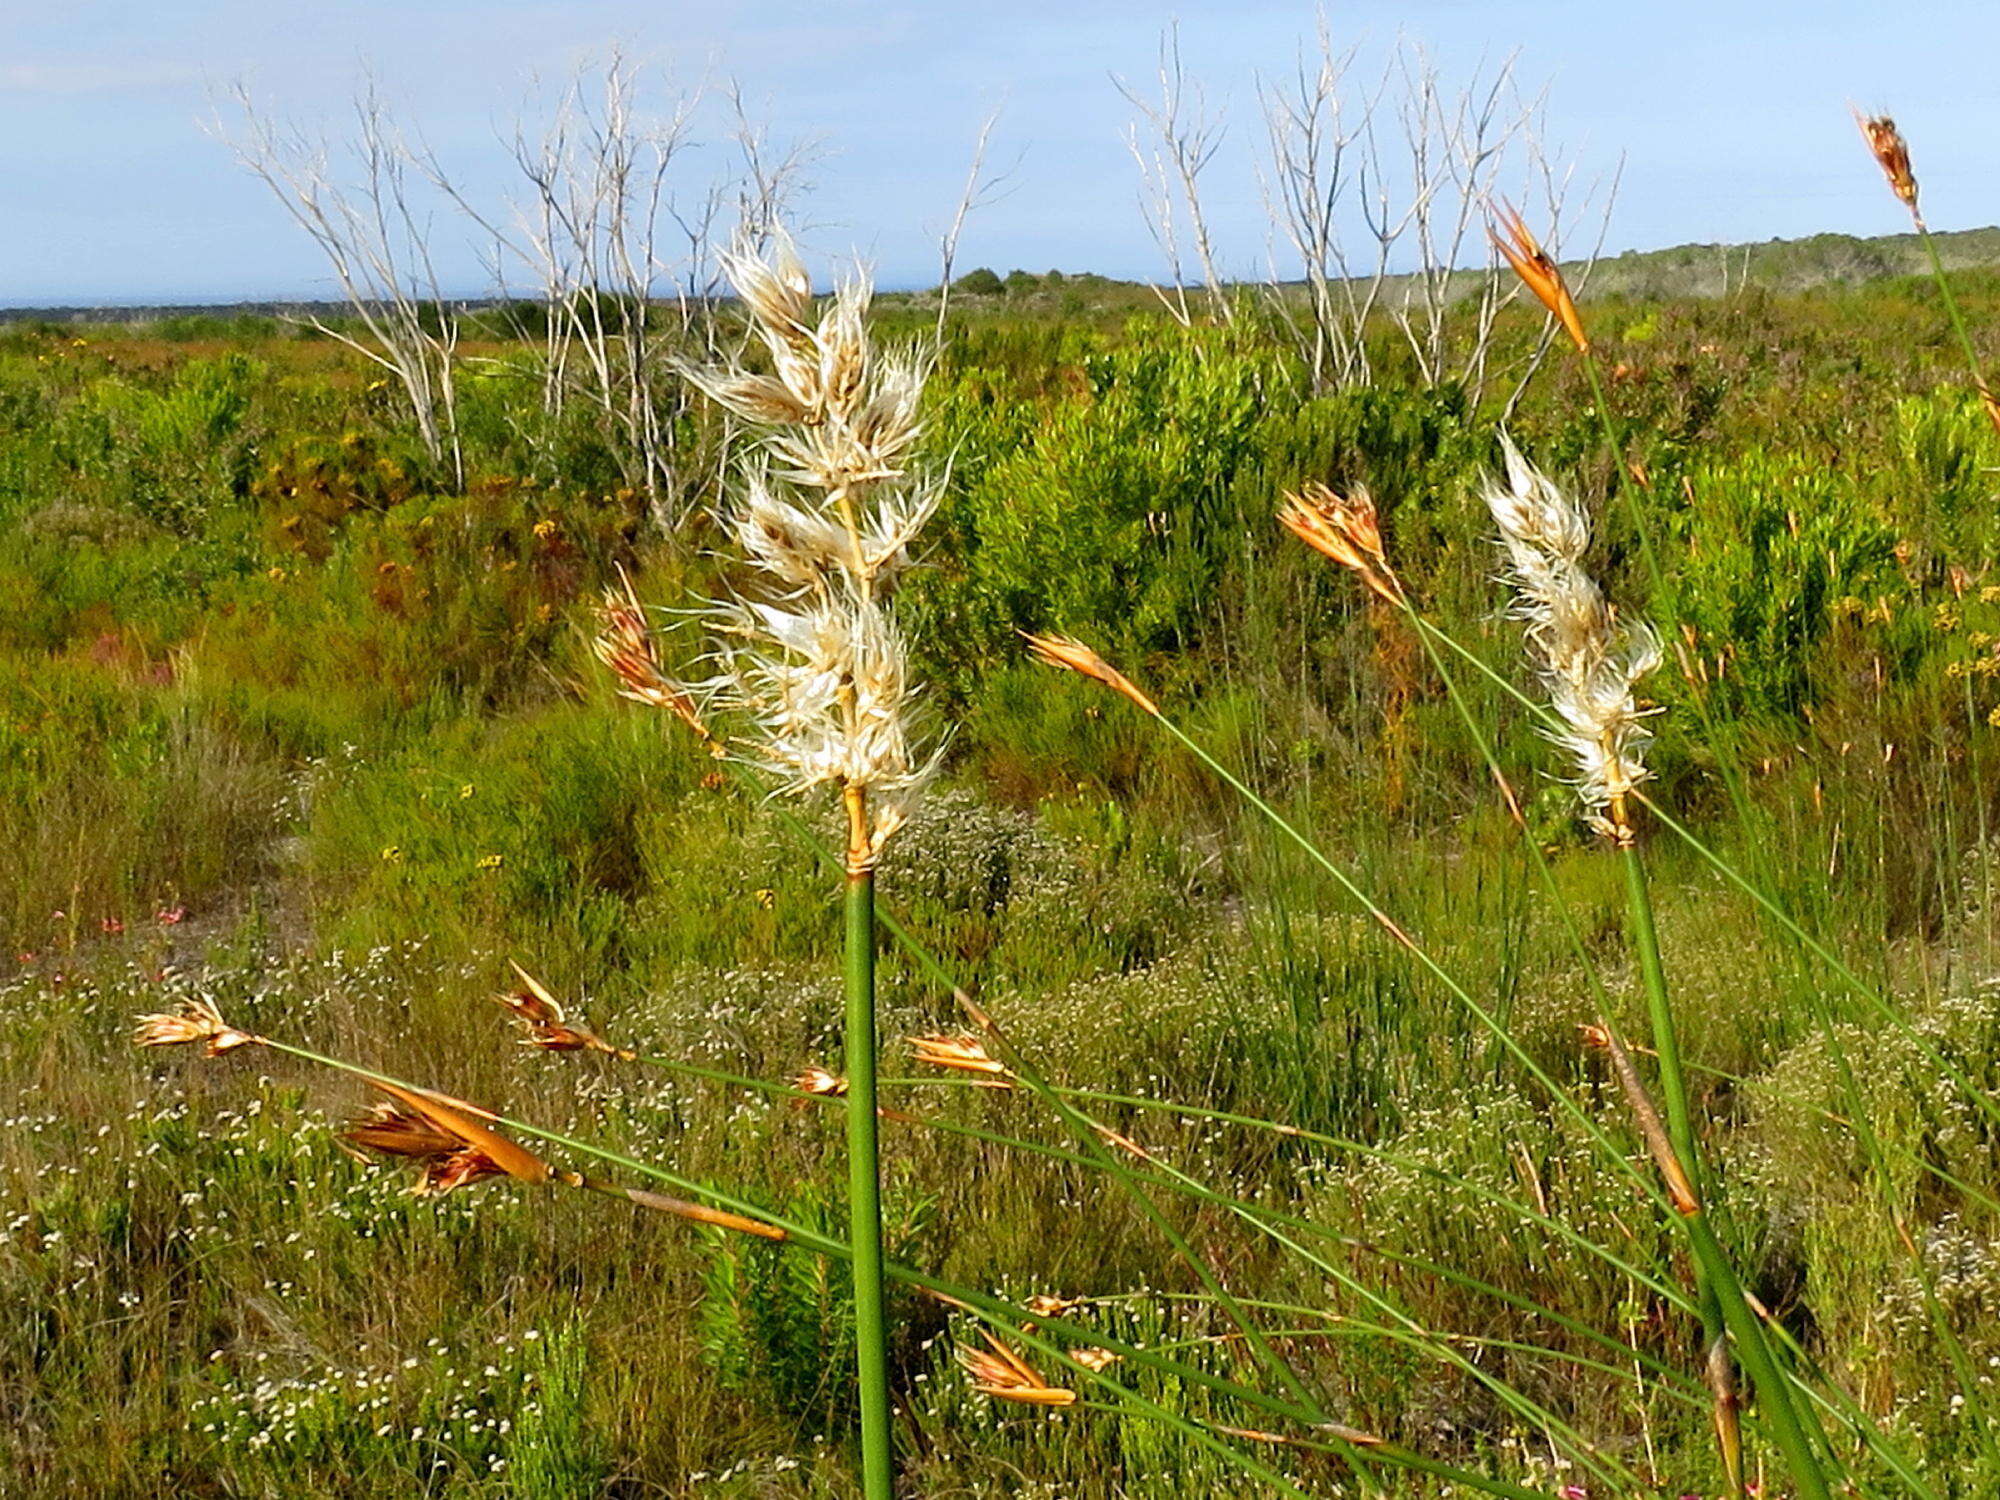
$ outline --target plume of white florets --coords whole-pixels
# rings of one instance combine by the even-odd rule
[[[909,814],[937,759],[914,750],[907,651],[888,602],[915,538],[942,498],[943,480],[910,468],[927,365],[922,358],[875,350],[865,321],[872,288],[860,276],[842,285],[816,318],[810,280],[787,237],[774,231],[760,248],[747,245],[724,257],[724,267],[751,319],[752,334],[769,356],[769,375],[732,367],[690,370],[691,381],[757,433],[760,442],[720,520],[757,580],[739,596],[713,607],[715,675],[691,687],[707,705],[744,726],[748,755],[794,793],[832,784],[866,812],[849,859],[870,862]]]
[[[1652,737],[1635,696],[1636,684],[1661,664],[1661,642],[1650,624],[1619,620],[1581,564],[1590,542],[1590,524],[1579,504],[1530,464],[1503,433],[1506,480],[1487,479],[1483,497],[1499,529],[1508,564],[1507,579],[1515,593],[1511,614],[1526,623],[1528,648],[1562,728],[1551,735],[1577,768],[1573,780],[1588,825],[1619,844],[1632,837],[1626,814],[1628,794],[1650,776],[1643,757]]]

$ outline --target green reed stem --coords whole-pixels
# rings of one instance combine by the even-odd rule
[[[848,872],[845,892],[846,1006],[845,1069],[854,1106],[847,1111],[850,1231],[859,1389],[863,1491],[868,1500],[890,1500],[894,1486],[886,1306],[884,1294],[876,1069],[875,965],[876,957],[874,877],[870,870]]]
[[[1705,1208],[1699,1206],[1681,1215],[1697,1265],[1697,1290],[1707,1347],[1726,1328],[1735,1355],[1750,1376],[1765,1411],[1768,1428],[1804,1500],[1829,1500],[1831,1492],[1819,1458],[1826,1439],[1815,1418],[1800,1416],[1792,1377],[1780,1368],[1767,1339],[1762,1321],[1750,1307],[1735,1268],[1714,1232]],[[1669,1143],[1699,1200],[1706,1197],[1672,1004],[1658,942],[1657,929],[1642,857],[1634,844],[1623,850],[1632,936],[1638,955],[1660,1081],[1666,1104]],[[1732,1484],[1740,1489],[1741,1474],[1731,1473]],[[1819,1442],[1808,1439],[1807,1420]]]
[[[1124,1409],[1163,1423],[1280,1493],[1305,1500],[1305,1493],[1281,1473],[1223,1439],[1223,1435],[1151,1401],[1101,1371],[1078,1362],[1048,1336],[1057,1332],[1111,1351],[1124,1360],[1245,1403],[1328,1435],[1323,1441],[1289,1435],[1281,1441],[1299,1449],[1337,1454],[1360,1466],[1371,1462],[1448,1479],[1474,1492],[1506,1496],[1511,1500],[1540,1500],[1539,1493],[1470,1472],[1389,1443],[1346,1441],[1341,1429],[1285,1400],[1125,1341],[1071,1319],[1033,1312],[987,1293],[884,1260],[884,1278],[931,1293],[1058,1362],[1078,1378],[1112,1393]],[[809,1252],[852,1264],[852,1246],[736,1194],[604,1147],[518,1119],[482,1110],[479,1114],[492,1123],[659,1181],[699,1199],[785,1231],[790,1244]],[[267,1049],[361,1078],[427,1093],[419,1084],[265,1036],[259,1040]]]
[[[1975,389],[1984,396],[1989,390],[1978,355],[1960,308],[1952,291],[1932,234],[1922,215],[1912,209],[1912,219],[1928,258],[1940,296],[1967,362]]]

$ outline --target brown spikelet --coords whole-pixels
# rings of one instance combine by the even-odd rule
[[[979,1038],[968,1033],[953,1035],[942,1034],[905,1038],[913,1049],[915,1063],[981,1075],[988,1081],[986,1087],[1013,1088],[1010,1070],[987,1052]]]
[[[1060,636],[1042,636],[1020,631],[1038,660],[1074,672],[1098,682],[1121,694],[1151,716],[1160,717],[1160,709],[1148,696],[1089,647],[1071,638]]]
[[[1912,171],[1907,144],[1890,116],[1864,116],[1857,108],[1855,118],[1864,140],[1883,171],[1894,193],[1914,216],[1918,213],[1918,185]]]
[[[1074,1404],[1078,1398],[1074,1391],[1049,1385],[1026,1361],[990,1333],[982,1330],[981,1335],[988,1347],[983,1350],[961,1345],[955,1355],[971,1379],[975,1390],[994,1399],[1035,1406],[1058,1407]]]
[[[1134,1140],[1113,1128],[1100,1122],[1091,1121],[1091,1127],[1103,1141],[1145,1162],[1155,1162],[1157,1158]]]
[[[621,588],[607,588],[600,605],[600,630],[591,643],[595,655],[617,677],[620,696],[672,712],[719,758],[727,751],[708,727],[690,695],[661,671],[646,615],[629,580],[621,576]]]
[[[1978,386],[1978,393],[1984,410],[1996,432],[2000,432],[2000,399],[1982,379]]]
[[[849,1091],[848,1080],[831,1072],[825,1068],[814,1065],[805,1069],[792,1080],[793,1087],[809,1095],[825,1097],[844,1097]]]
[[[496,994],[494,1000],[511,1011],[524,1030],[521,1044],[545,1050],[566,1052],[592,1050],[629,1061],[637,1055],[628,1049],[616,1047],[588,1031],[566,1023],[563,1010],[545,986],[516,961],[510,960],[510,965],[525,986],[523,990]]]
[[[202,1043],[204,1055],[212,1058],[241,1046],[262,1043],[262,1038],[229,1026],[212,1003],[199,997],[184,1000],[175,1012],[138,1016],[133,1036],[134,1045],[145,1047],[158,1047]]]
[[[1401,585],[1386,562],[1374,505],[1367,489],[1356,485],[1345,497],[1317,482],[1309,482],[1298,492],[1287,492],[1277,516],[1281,524],[1314,550],[1356,573],[1368,587],[1387,602],[1400,605],[1406,600]]]
[[[1542,248],[1521,217],[1511,206],[1503,204],[1495,213],[1495,221],[1489,228],[1489,237],[1530,292],[1559,320],[1579,351],[1587,354],[1591,345],[1559,266]]]
[[[379,1078],[370,1078],[371,1085],[394,1099],[402,1108],[386,1115],[381,1108],[343,1133],[351,1143],[383,1154],[422,1161],[425,1169],[417,1190],[421,1194],[439,1194],[484,1178],[503,1175],[534,1184],[550,1181],[554,1175],[550,1167],[533,1153],[481,1124],[475,1116],[484,1113],[476,1106],[445,1096],[408,1089]],[[442,1151],[425,1149],[440,1138],[450,1143]]]
[[[459,1150],[463,1143],[455,1136],[439,1129],[426,1119],[398,1103],[378,1101],[364,1114],[342,1128],[339,1137],[350,1144],[380,1155],[423,1162]]]
[[[1340,1442],[1359,1448],[1383,1447],[1388,1445],[1383,1438],[1363,1430],[1332,1422],[1317,1423],[1316,1430]],[[1289,1445],[1297,1443],[1299,1439],[1254,1429],[1248,1429],[1218,1424],[1215,1430],[1223,1434],[1245,1440],[1274,1445]]]

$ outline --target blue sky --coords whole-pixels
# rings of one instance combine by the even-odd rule
[[[980,120],[999,105],[993,160],[1014,167],[1008,193],[969,224],[959,264],[1159,274],[1121,132],[1131,113],[1110,77],[1147,78],[1163,23],[1177,16],[1187,63],[1229,125],[1208,201],[1227,271],[1258,274],[1270,233],[1254,171],[1257,77],[1287,72],[1315,25],[1315,5],[1254,0],[1168,7],[1099,0],[855,4],[842,0],[313,0],[0,0],[0,304],[331,295],[313,249],[202,127],[214,89],[240,80],[302,122],[335,121],[363,68],[476,195],[497,200],[507,189],[497,142],[538,75],[553,77],[614,42],[687,82],[733,75],[778,134],[822,141],[809,243],[821,252],[864,256],[889,286],[933,278],[936,234],[954,207]],[[1625,163],[1607,248],[1899,230],[1906,224],[1858,144],[1846,102],[1893,112],[1910,138],[1932,224],[1949,229],[2000,221],[1994,166],[2000,154],[2000,7],[1986,1],[1679,4],[1360,0],[1327,8],[1335,36],[1382,53],[1401,35],[1427,43],[1451,77],[1518,48],[1522,77],[1548,86],[1549,136],[1577,155],[1586,176]],[[452,278],[468,293],[486,286],[471,249],[454,256]]]

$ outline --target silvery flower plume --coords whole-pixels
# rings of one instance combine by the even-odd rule
[[[1651,736],[1635,697],[1636,684],[1661,664],[1658,634],[1646,622],[1621,622],[1581,563],[1590,541],[1590,523],[1578,503],[1522,457],[1510,438],[1502,433],[1506,480],[1486,479],[1483,497],[1499,529],[1515,597],[1511,614],[1526,623],[1529,652],[1563,727],[1551,735],[1576,766],[1574,782],[1589,827],[1622,845],[1632,840],[1627,804],[1630,793],[1650,776],[1643,757]]]
[[[688,371],[691,381],[758,434],[760,451],[739,470],[735,496],[719,517],[752,577],[738,595],[710,610],[713,676],[694,687],[712,709],[740,724],[747,756],[795,794],[828,784],[840,790],[849,818],[849,863],[855,870],[870,868],[888,837],[904,822],[936,763],[913,746],[908,649],[888,602],[916,537],[943,495],[943,479],[913,471],[910,461],[928,364],[919,356],[878,351],[866,327],[871,288],[862,276],[849,280],[816,312],[809,279],[789,239],[776,231],[760,245],[742,245],[723,259],[771,372],[733,366]]]

